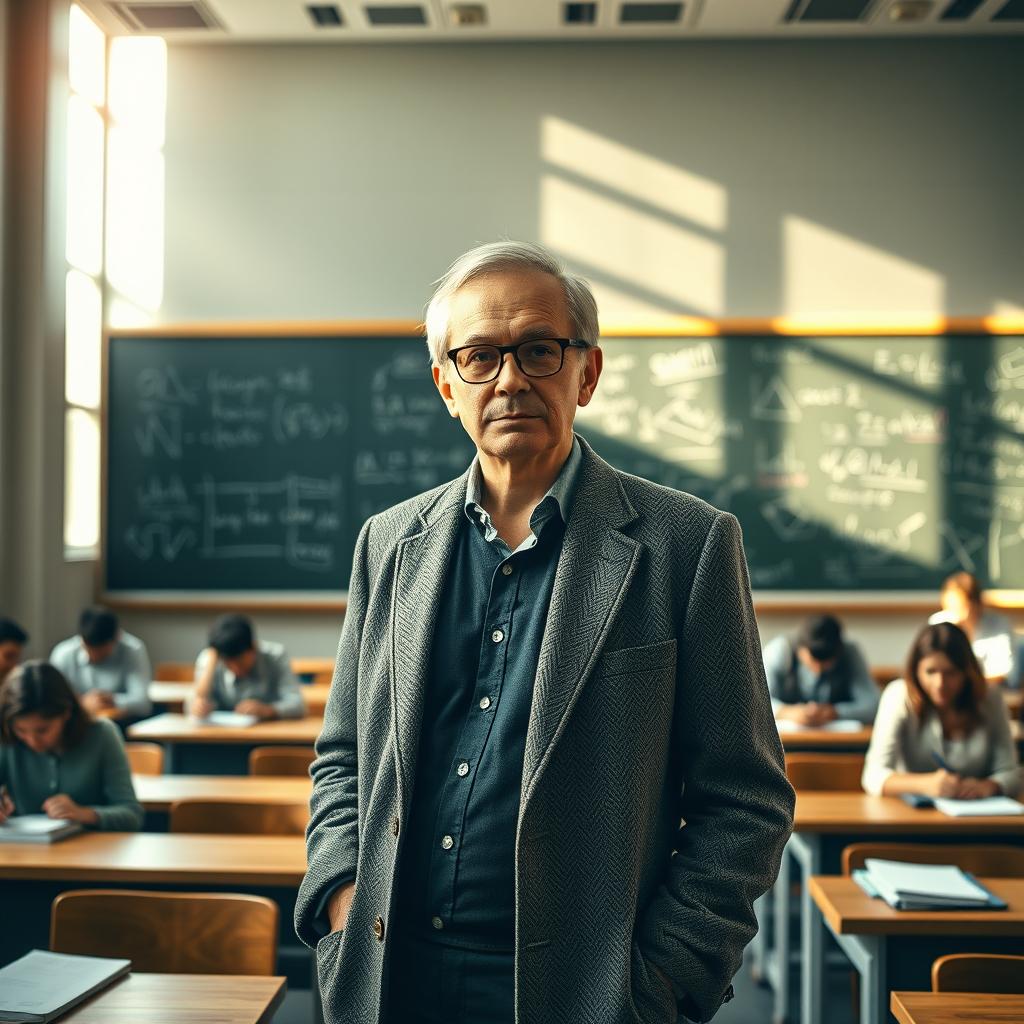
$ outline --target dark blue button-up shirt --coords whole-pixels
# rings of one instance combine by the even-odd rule
[[[401,927],[435,941],[471,948],[509,950],[514,949],[515,905],[515,843],[525,742],[537,665],[574,481],[582,455],[577,440],[555,483],[531,514],[531,535],[512,553],[481,506],[482,480],[478,462],[470,468],[465,510],[466,519],[458,536],[440,604],[424,698],[424,706],[414,794],[402,846],[394,916]]]

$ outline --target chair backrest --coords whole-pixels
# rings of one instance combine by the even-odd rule
[[[169,831],[173,833],[295,835],[303,835],[309,820],[309,809],[306,803],[277,803],[219,801],[195,799],[176,802],[171,805],[169,817]]]
[[[274,776],[308,776],[310,765],[315,757],[314,747],[296,746],[264,746],[252,748],[249,757],[249,773],[253,775]]]
[[[323,684],[332,682],[335,660],[328,658],[293,658],[291,662],[292,672],[299,677],[304,677],[306,682]]]
[[[153,677],[155,681],[172,682],[193,682],[195,677],[195,664],[190,662],[163,662],[156,665]]]
[[[861,777],[864,767],[864,754],[819,754],[794,752],[786,754],[786,771],[790,782],[796,790],[841,791],[856,792],[861,791]]]
[[[963,845],[937,845],[921,843],[895,843],[879,842],[851,844],[844,849],[842,857],[843,873],[849,875],[853,870],[863,868],[867,858],[877,858],[923,864],[953,864],[976,875],[1010,878],[1024,877],[1024,848],[1010,846],[977,844]]]
[[[266,975],[275,974],[279,919],[278,905],[268,898],[244,894],[156,892],[123,890],[79,890],[59,894],[52,905],[50,949],[61,953],[132,959],[132,971],[152,973]]]
[[[932,966],[932,992],[964,992],[1010,994],[1024,994],[1024,956],[1015,955],[975,954],[948,954],[935,960]]]
[[[872,666],[869,670],[872,677],[879,689],[884,689],[889,682],[902,677],[903,671],[903,666],[885,665],[879,666]]]
[[[126,742],[125,749],[132,774],[149,775],[162,775],[164,768],[164,750],[162,746],[156,743],[148,742]]]

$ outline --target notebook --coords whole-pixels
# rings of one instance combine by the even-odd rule
[[[938,810],[947,815],[956,817],[971,816],[990,816],[1019,815],[1024,814],[1024,805],[1006,796],[995,796],[991,797],[971,800],[959,800],[943,798],[934,799],[934,805]]]
[[[909,863],[868,858],[864,872],[855,873],[855,879],[869,894],[878,896],[895,909],[906,910],[955,909],[1006,909],[1006,904],[978,882],[975,878],[954,865],[940,865]]]
[[[796,732],[814,730],[821,730],[833,732],[856,732],[864,728],[864,724],[857,720],[837,719],[820,726],[805,726],[786,719],[776,721],[779,732]]]
[[[0,842],[33,843],[48,843],[55,842],[82,831],[82,825],[76,822],[51,818],[42,814],[13,815],[0,825]]]
[[[224,727],[243,728],[256,724],[259,720],[257,716],[238,713],[231,711],[213,711],[201,720],[202,723]]]
[[[0,970],[0,1021],[25,1022],[43,1024],[52,1020],[130,971],[132,961],[62,954],[39,950],[33,950]]]

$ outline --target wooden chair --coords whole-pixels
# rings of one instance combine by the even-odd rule
[[[328,684],[332,681],[335,662],[329,658],[292,658],[291,663],[292,671],[299,677],[304,677],[304,681],[311,683]]]
[[[148,742],[126,742],[125,748],[132,774],[147,775],[162,775],[164,770],[164,750],[162,746],[156,743]]]
[[[316,756],[314,748],[302,746],[265,746],[252,748],[249,757],[249,771],[250,775],[275,776],[308,776],[310,765]]]
[[[153,678],[157,681],[166,682],[192,682],[195,677],[195,664],[190,662],[163,662],[156,665]]]
[[[309,820],[309,809],[306,803],[277,803],[222,801],[195,799],[176,802],[171,805],[169,817],[169,831],[173,833],[292,835],[303,835]]]
[[[865,758],[860,754],[821,754],[796,752],[786,754],[786,771],[790,782],[796,790],[860,792],[861,780]]]
[[[932,992],[960,992],[1014,994],[1024,994],[1024,956],[1010,955],[964,953],[946,955],[935,960],[932,966]]]
[[[1024,878],[1024,848],[1000,845],[971,844],[957,845],[936,845],[921,843],[895,843],[880,842],[851,844],[844,849],[842,857],[843,874],[850,875],[854,869],[864,868],[866,858],[878,858],[924,864],[954,864],[966,871],[983,876],[1010,878]]]
[[[896,679],[902,678],[903,670],[902,666],[873,666],[869,670],[872,677],[879,689],[884,689],[887,684]]]
[[[271,975],[275,973],[279,923],[278,905],[268,898],[243,894],[157,892],[122,890],[79,890],[59,894],[52,905],[50,949],[60,953],[131,959],[133,972],[196,974]]]

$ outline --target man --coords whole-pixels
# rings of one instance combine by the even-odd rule
[[[793,801],[765,686],[737,522],[697,499],[613,470],[572,432],[575,408],[590,401],[601,372],[596,305],[588,288],[539,247],[503,242],[468,252],[443,277],[427,311],[435,386],[477,446],[478,456],[463,477],[370,518],[359,536],[334,679],[314,763],[307,873],[296,904],[297,934],[316,949],[325,1020],[348,1024],[463,1022],[467,1024],[603,1024],[708,1019],[731,994],[729,982],[756,927],[751,903],[772,884],[791,824]]]
[[[146,647],[140,639],[122,630],[117,617],[110,609],[100,606],[85,608],[80,615],[78,634],[57,644],[50,655],[50,662],[63,673],[79,696],[82,704],[91,713],[115,712],[117,717],[123,719],[145,718],[153,712],[148,693],[152,674]]]
[[[257,643],[251,621],[243,615],[229,614],[217,619],[208,633],[209,646],[201,652],[196,661],[196,684],[189,703],[189,711],[194,717],[203,718],[215,710],[233,711],[263,720],[301,718],[305,713],[303,698],[284,648],[280,643],[265,641]]]
[[[9,672],[21,662],[25,646],[29,638],[27,632],[16,622],[8,617],[0,616],[0,683],[6,677]]]
[[[766,645],[763,655],[768,686],[776,719],[808,727],[823,726],[838,719],[858,721],[867,724],[873,722],[879,699],[879,692],[858,645],[843,639],[841,623],[830,614],[805,619],[793,640],[781,635]]]

